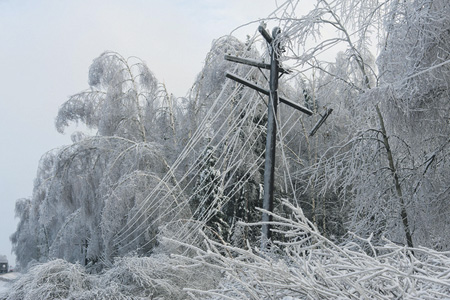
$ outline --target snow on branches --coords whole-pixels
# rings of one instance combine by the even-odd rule
[[[370,238],[363,240],[373,251],[367,254],[355,243],[337,245],[324,237],[311,224],[305,223],[301,209],[285,203],[294,215],[290,219],[274,214],[273,224],[285,238],[285,242],[272,244],[270,251],[261,252],[257,249],[244,249],[231,246],[210,238],[199,229],[197,243],[188,243],[168,237],[161,237],[161,249],[172,249],[172,254],[155,253],[149,257],[128,256],[117,259],[111,268],[99,275],[88,274],[81,265],[56,260],[33,267],[13,285],[5,300],[62,298],[67,299],[142,299],[146,298],[159,299],[359,299],[390,299],[394,298],[413,299],[446,299],[450,294],[450,252],[440,252],[420,247],[412,249],[386,241],[385,245],[377,247],[371,244]],[[416,256],[410,255],[413,249]]]

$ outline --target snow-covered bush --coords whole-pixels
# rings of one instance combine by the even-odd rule
[[[87,290],[95,286],[91,277],[85,273],[84,268],[78,264],[71,264],[61,259],[57,259],[43,264],[36,265],[30,268],[28,272],[19,278],[12,286],[9,293],[5,299],[11,300],[52,299],[68,299],[70,295],[78,291]]]
[[[174,253],[170,255],[158,251],[149,257],[124,257],[116,260],[113,266],[102,274],[88,274],[82,266],[58,260],[34,266],[14,284],[5,299],[9,300],[24,299],[207,299],[400,299],[447,299],[450,295],[450,252],[442,252],[420,247],[413,249],[396,245],[386,240],[383,247],[374,247],[369,239],[362,240],[372,250],[367,254],[356,242],[338,246],[321,235],[316,228],[306,221],[301,210],[285,202],[294,215],[291,220],[274,214],[273,224],[284,238],[285,242],[274,242],[270,250],[246,249],[230,246],[209,238],[199,228],[195,233],[198,238],[188,243],[168,237],[160,237],[161,250],[171,249]]]
[[[193,298],[212,299],[394,299],[448,299],[450,295],[450,252],[438,252],[430,249],[418,247],[413,249],[396,245],[386,240],[384,247],[374,247],[369,239],[364,240],[373,251],[367,254],[359,245],[352,243],[338,246],[324,237],[313,227],[305,223],[302,210],[286,203],[294,212],[293,220],[274,215],[274,224],[287,229],[280,231],[285,237],[287,242],[273,244],[270,251],[248,250],[227,246],[212,240],[208,240],[206,250],[198,249],[196,257],[176,256],[184,264],[196,266],[200,263],[223,271],[223,278],[215,289],[206,291],[187,288]]]
[[[194,266],[183,266],[175,259],[163,254],[158,254],[148,257],[126,257],[116,260],[113,266],[104,273],[94,275],[87,272],[85,268],[78,264],[73,264],[60,259],[55,260],[42,264],[36,265],[14,283],[3,300],[76,299],[103,299],[107,300],[116,299],[186,299],[188,295],[184,289],[187,288],[200,290],[213,288],[215,280],[220,275],[217,270],[202,265]]]

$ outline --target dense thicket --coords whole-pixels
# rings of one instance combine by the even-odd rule
[[[280,78],[280,94],[310,108],[316,114],[309,118],[280,104],[278,120],[274,244],[271,253],[259,253],[261,202],[267,107],[264,96],[225,78],[225,72],[230,71],[262,86],[267,87],[267,72],[255,68],[224,61],[225,54],[265,61],[268,57],[266,46],[258,35],[243,42],[229,36],[216,40],[206,58],[205,65],[186,97],[174,98],[154,77],[144,62],[107,51],[95,60],[89,70],[89,89],[71,97],[61,107],[56,120],[56,128],[62,132],[70,122],[82,122],[97,133],[93,136],[81,133],[73,133],[73,144],[46,153],[40,162],[32,198],[17,200],[16,213],[20,220],[12,239],[18,263],[24,268],[32,262],[44,262],[58,258],[88,266],[90,271],[112,267],[101,279],[88,277],[80,267],[58,260],[31,270],[32,275],[54,268],[75,268],[79,284],[92,293],[91,298],[109,295],[145,297],[151,294],[176,299],[181,297],[278,298],[286,297],[335,298],[367,297],[380,298],[414,296],[441,297],[449,294],[448,253],[449,248],[450,148],[450,4],[445,0],[389,1],[363,0],[319,1],[308,14],[299,15],[300,1],[287,1],[272,14],[267,22],[281,26],[282,61],[294,71]],[[334,111],[313,138],[308,133],[327,108]],[[16,300],[28,284],[38,285],[31,275],[17,285]],[[190,281],[189,278],[212,273],[221,280]],[[88,287],[105,279],[113,280],[103,291]],[[143,271],[159,261],[166,261],[151,271]],[[270,267],[274,275],[269,277],[261,270]],[[250,284],[255,278],[269,285]],[[76,295],[64,290],[64,297]]]

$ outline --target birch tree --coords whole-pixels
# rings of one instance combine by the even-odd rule
[[[142,251],[148,251],[154,244],[148,242],[156,235],[158,223],[141,222],[138,226],[146,228],[146,234],[130,235],[122,242],[129,245],[120,251],[111,242],[113,238],[132,215],[130,212],[140,213],[139,208],[149,189],[156,187],[169,168],[167,159],[160,142],[164,140],[158,132],[161,102],[157,81],[143,62],[135,58],[127,60],[116,53],[106,52],[93,61],[89,71],[89,89],[70,97],[60,108],[56,121],[57,128],[61,133],[70,122],[81,122],[98,133],[93,137],[78,133],[73,134],[73,144],[50,152],[43,159],[38,171],[31,206],[35,212],[31,212],[30,227],[36,226],[37,249],[33,258],[25,257],[20,262],[24,268],[31,259],[42,260],[53,258],[63,258],[69,261],[95,264],[101,260],[103,264],[113,256],[137,249],[141,246]],[[12,240],[17,250],[25,246],[20,238],[23,225]],[[158,219],[158,208],[152,212],[153,219]],[[175,138],[171,138],[169,142],[173,143]],[[24,210],[20,208],[21,214],[25,214]]]

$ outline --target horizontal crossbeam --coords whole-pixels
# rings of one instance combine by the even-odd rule
[[[325,115],[322,115],[320,120],[316,123],[314,127],[310,132],[309,136],[311,136],[312,137],[322,125],[331,113],[332,113],[333,109],[329,108],[324,114]]]
[[[225,55],[224,58],[225,60],[234,62],[248,65],[256,67],[265,69],[270,70],[271,66],[270,64],[266,64],[255,60],[250,59],[246,59],[229,55]],[[290,74],[288,73],[292,72],[281,67],[279,67],[279,71],[286,74]]]
[[[244,85],[253,89],[263,94],[268,95],[271,93],[267,90],[257,85],[250,82],[243,78],[233,74],[226,72],[226,77]],[[310,110],[290,100],[283,98],[284,97],[279,97],[279,101],[310,116],[310,115],[314,114]]]

